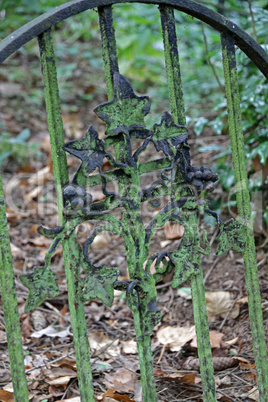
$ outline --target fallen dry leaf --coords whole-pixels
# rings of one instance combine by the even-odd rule
[[[37,186],[42,186],[48,181],[52,180],[53,178],[53,177],[50,166],[47,166],[45,167],[34,174],[28,179],[29,184]]]
[[[0,368],[0,378],[2,383],[11,381],[11,374],[9,369],[6,369]]]
[[[220,291],[215,292],[206,292],[205,294],[207,306],[207,313],[209,322],[215,321],[219,315],[222,319],[229,311],[231,307],[232,309],[229,314],[229,319],[235,319],[239,314],[239,306],[236,302],[233,308],[232,306],[233,302],[230,292]]]
[[[259,402],[260,398],[259,396],[259,392],[257,387],[254,387],[248,394],[248,398],[254,401]]]
[[[137,342],[133,341],[135,340],[122,341],[121,339],[120,343],[122,344],[123,351],[127,354],[136,354],[137,352]]]
[[[13,393],[3,390],[0,390],[0,401],[3,402],[14,402],[14,398]]]
[[[46,380],[50,383],[48,384],[53,384],[52,380],[53,382],[56,378],[57,379],[64,377],[69,377],[69,379],[72,378],[77,377],[77,372],[69,368],[61,366],[62,367],[57,367],[50,369],[44,369],[43,372],[44,376],[45,374]]]
[[[75,376],[61,376],[63,377],[59,377],[53,380],[47,382],[51,385],[57,385],[55,386],[63,385],[67,385],[72,378],[77,377]]]
[[[177,223],[173,223],[169,222],[165,224],[165,235],[168,240],[178,239],[182,238],[184,231],[184,226],[181,225]]]
[[[90,348],[96,352],[98,352],[103,349],[105,349],[104,351],[104,355],[108,358],[112,356],[115,357],[119,355],[120,354],[119,339],[113,340],[109,338],[104,334],[100,332],[93,332],[88,335],[88,337]]]
[[[221,345],[221,341],[224,335],[223,333],[219,333],[216,331],[209,331],[210,341],[211,347],[214,348],[219,348],[223,345]],[[191,342],[190,345],[193,348],[197,348],[197,340],[196,335]]]
[[[106,372],[104,382],[107,387],[115,389],[119,392],[134,392],[135,386],[135,384],[137,380],[137,375],[132,372],[124,368],[120,368],[113,374],[107,374]]]
[[[115,400],[117,401],[132,402],[136,402],[132,400],[127,396],[128,395],[116,393],[113,389],[108,389],[108,391],[103,395],[101,400],[104,402],[115,401]]]
[[[172,381],[176,380],[182,382],[195,384],[196,374],[194,373],[186,373],[188,374],[176,373],[168,374],[159,369],[155,369],[154,372],[155,375],[159,377],[161,377],[167,380],[172,380]]]
[[[62,402],[81,402],[81,401],[80,397],[74,397],[76,398],[66,399],[62,400]]]
[[[246,296],[238,300],[237,301],[236,303],[247,304],[248,304],[248,296]]]
[[[192,340],[195,336],[195,326],[186,327],[174,326],[175,327],[168,326],[166,327],[161,327],[157,332],[157,338],[160,343],[167,346],[171,351],[180,351],[183,346],[188,342]]]
[[[5,332],[1,330],[0,331],[0,344],[8,342],[7,341],[7,337],[6,332]]]
[[[54,338],[54,337],[58,337],[63,338],[72,335],[70,331],[70,327],[60,331],[58,331],[51,325],[41,330],[33,332],[30,337],[39,338],[45,335],[46,336]]]
[[[99,201],[103,200],[105,197],[105,196],[102,191],[91,191],[92,198],[92,202]]]
[[[78,139],[82,137],[83,133],[82,129],[83,127],[83,123],[78,116],[77,116],[73,114],[62,114],[62,117],[64,129],[67,137],[74,139]]]
[[[226,344],[230,346],[231,346],[237,343],[239,339],[239,337],[236,337],[232,339],[224,342],[226,343]]]
[[[110,243],[111,239],[109,235],[110,234],[104,233],[99,233],[95,238],[91,246],[92,248],[93,249],[98,250],[102,249],[108,245]]]
[[[173,242],[169,241],[171,240],[163,240],[165,241],[161,241],[160,244],[161,248],[164,248]]]

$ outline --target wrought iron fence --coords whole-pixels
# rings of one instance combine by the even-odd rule
[[[119,73],[111,5],[124,2],[119,0],[76,0],[52,10],[27,24],[2,41],[0,45],[0,63],[34,37],[38,38],[50,137],[60,226],[52,229],[39,227],[39,233],[53,240],[42,267],[35,267],[32,273],[21,276],[21,281],[29,290],[25,311],[35,309],[47,299],[55,297],[59,292],[55,275],[50,267],[51,259],[58,245],[62,243],[81,400],[85,402],[94,401],[89,349],[83,301],[98,298],[111,307],[115,288],[126,292],[126,304],[133,311],[144,402],[157,401],[150,343],[151,332],[161,318],[157,305],[156,283],[174,269],[172,287],[176,288],[189,277],[191,283],[204,401],[216,401],[216,396],[201,261],[201,256],[211,252],[205,231],[200,232],[197,216],[199,212],[213,216],[220,229],[218,253],[225,253],[231,249],[243,254],[256,368],[261,401],[268,401],[268,364],[263,324],[249,195],[236,70],[235,44],[254,62],[264,75],[268,76],[268,57],[262,48],[249,36],[233,23],[210,9],[191,1],[180,0],[158,1],[142,0],[159,6],[165,53],[166,70],[170,97],[171,113],[166,112],[150,131],[143,121],[151,109],[148,96],[137,96],[127,79]],[[231,142],[239,217],[224,223],[216,213],[210,210],[204,194],[213,191],[217,175],[209,166],[195,167],[191,163],[186,124],[174,15],[174,9],[187,13],[208,24],[220,33]],[[50,28],[69,16],[98,7],[103,55],[109,101],[96,107],[93,112],[106,124],[105,138],[101,140],[94,126],[90,126],[83,139],[65,142],[57,80],[56,62]],[[14,277],[2,183],[0,203],[1,221],[1,244],[0,281],[14,390],[15,402],[29,401],[25,373]],[[124,237],[129,275],[129,281],[118,281],[119,269],[93,265],[89,257],[89,249],[97,234],[103,231],[108,231]],[[184,228],[184,235],[176,251],[165,251],[150,255],[149,247],[154,231],[170,220],[179,222]],[[169,203],[157,213],[146,228],[142,221],[141,204],[147,200],[154,207],[159,207],[159,200],[167,194],[170,198]],[[75,229],[80,223],[95,219],[104,221],[91,232],[82,248],[79,244]],[[66,152],[80,159],[81,163],[72,181],[70,183],[66,159]],[[156,154],[161,151],[166,156],[140,164],[140,157],[150,143],[154,145]],[[141,188],[140,175],[154,171],[161,170],[161,178],[146,188]],[[101,183],[105,200],[93,203],[91,194],[85,189]],[[107,184],[110,180],[118,183],[118,193],[108,191]],[[111,172],[102,172],[104,158],[108,159],[113,168]],[[130,143],[133,137],[141,140],[141,146],[134,152]],[[122,219],[118,220],[112,211],[121,207]],[[154,261],[156,273],[152,274],[150,268]],[[106,150],[113,147],[114,155]],[[89,175],[97,169],[99,174]]]

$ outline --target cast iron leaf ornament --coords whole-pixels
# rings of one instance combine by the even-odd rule
[[[101,104],[94,109],[95,114],[106,123],[106,135],[115,136],[120,133],[124,133],[128,134],[131,130],[141,130],[145,128],[144,117],[150,112],[150,104],[148,96],[137,96],[134,92],[128,80],[123,76],[118,73],[114,73],[114,97],[112,101]]]
[[[116,282],[119,275],[119,270],[116,268],[111,268],[107,269],[105,265],[94,272],[90,272],[82,282],[81,292],[81,296],[83,301],[88,301],[97,298],[103,301],[106,306],[111,307],[113,302],[114,294],[114,287]]]
[[[65,185],[63,189],[65,224],[59,228],[51,229],[40,228],[39,233],[55,239],[46,255],[44,268],[37,267],[32,274],[22,276],[22,281],[30,289],[26,307],[29,310],[37,307],[47,298],[55,297],[59,292],[55,280],[56,275],[49,269],[52,256],[61,241],[68,238],[70,257],[76,261],[75,275],[77,279],[76,284],[76,294],[83,302],[98,298],[108,306],[112,305],[115,289],[126,291],[126,301],[134,316],[134,321],[140,323],[136,341],[140,341],[151,334],[155,326],[162,318],[157,306],[157,294],[155,283],[162,280],[167,273],[173,272],[172,287],[177,287],[201,272],[201,254],[208,254],[211,250],[205,229],[203,232],[203,248],[200,244],[200,237],[196,213],[207,213],[215,217],[221,229],[219,252],[225,252],[231,247],[238,252],[243,250],[243,227],[238,221],[223,223],[217,214],[209,209],[207,201],[198,199],[198,195],[203,191],[212,191],[218,175],[207,166],[197,167],[191,166],[187,132],[186,128],[175,123],[168,111],[164,113],[159,124],[155,124],[152,131],[145,128],[144,118],[150,110],[150,103],[147,96],[137,96],[126,78],[115,72],[114,79],[114,99],[95,108],[95,112],[106,124],[106,138],[100,139],[95,127],[90,126],[84,138],[67,142],[63,147],[65,151],[81,160],[81,164],[70,184]],[[94,265],[90,259],[90,247],[97,235],[105,230],[124,239],[128,266],[129,280],[125,281],[118,280],[119,268]],[[184,226],[184,235],[174,251],[163,250],[150,256],[150,243],[157,228],[163,227],[167,221],[175,221]],[[143,170],[145,165],[139,163],[139,158],[151,141],[157,152],[163,151],[165,158],[154,161],[156,167],[161,169],[161,178],[153,182],[149,188],[141,188],[140,175],[152,170]],[[159,199],[164,195],[169,195],[171,200],[165,207],[158,211],[146,228],[141,215],[141,203],[148,200],[154,208],[159,206]],[[80,223],[93,220],[104,221],[104,225],[98,223],[81,247],[75,230]],[[102,184],[104,200],[94,203],[91,194],[87,192],[85,183],[93,178],[95,183]],[[106,188],[109,176],[118,182],[119,193],[108,192]],[[131,138],[138,138],[144,142],[133,153]],[[104,157],[108,159],[112,167],[110,172],[103,172]],[[121,219],[111,213],[114,208],[121,208]],[[154,260],[156,273],[152,274],[151,269]],[[108,147],[113,147],[113,153],[107,151]]]
[[[58,286],[56,282],[57,276],[49,268],[43,267],[34,267],[33,273],[26,274],[20,276],[22,283],[29,289],[29,293],[27,299],[25,307],[25,313],[35,309],[41,305],[46,299],[50,299],[54,298],[59,295],[59,290]]]
[[[160,124],[155,124],[153,127],[153,142],[155,146],[157,151],[163,151],[165,155],[174,159],[174,157],[177,153],[178,146],[186,141],[188,137],[187,129],[183,126],[175,124],[173,118],[168,112],[164,112],[163,116],[162,116]]]
[[[221,225],[221,231],[218,237],[219,242],[217,252],[218,255],[225,254],[231,249],[237,252],[243,253],[245,246],[245,227],[246,223],[241,219],[237,220],[232,219]]]

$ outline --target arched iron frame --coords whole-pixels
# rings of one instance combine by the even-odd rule
[[[239,215],[250,223],[250,208],[247,182],[245,158],[236,70],[235,44],[250,58],[264,75],[268,79],[268,57],[264,49],[234,23],[216,12],[202,5],[189,0],[160,0],[156,1],[142,0],[134,3],[154,4],[160,6],[166,62],[172,70],[177,83],[169,85],[172,114],[176,123],[185,124],[185,120],[177,51],[169,47],[174,37],[173,25],[168,31],[169,20],[174,25],[172,8],[192,16],[209,25],[220,33],[222,42],[223,62],[226,92],[229,114],[229,125],[236,183]],[[93,0],[75,0],[55,8],[30,22],[10,35],[0,43],[0,64],[21,47],[34,38],[38,36],[45,84],[45,92],[48,113],[51,117],[49,124],[52,143],[56,141],[56,134],[60,132],[61,148],[63,144],[63,136],[62,124],[56,120],[60,114],[60,107],[57,89],[53,89],[55,78],[53,67],[54,53],[50,35],[50,28],[65,19],[87,10],[98,8],[104,49],[104,60],[106,64],[106,76],[109,99],[113,98],[113,74],[118,72],[117,63],[113,64],[110,53],[116,52],[113,40],[113,29],[108,23],[112,21],[111,6],[123,3],[133,3],[134,1],[117,0],[113,1]],[[12,375],[16,402],[28,400],[27,390],[23,367],[23,358],[18,321],[16,294],[5,212],[4,197],[1,184],[0,205],[1,229],[1,239],[0,280],[8,339]],[[268,401],[268,366],[262,316],[252,224],[248,224],[245,230],[246,246],[243,253],[247,288],[249,299],[249,311],[252,330],[253,343],[261,402]],[[94,400],[88,350],[85,344],[82,344],[76,354],[79,367],[79,379],[82,402]],[[68,181],[64,159],[57,160],[58,156],[63,157],[63,150],[55,147],[53,158],[56,185],[58,192],[58,204],[63,206],[62,187]],[[204,390],[204,401],[215,401],[215,390],[210,377],[204,364],[202,377]],[[144,401],[151,402],[157,400],[153,384],[149,383],[152,376],[151,367],[145,367],[144,382],[148,381],[149,388],[144,390]],[[81,307],[78,302],[74,315],[74,338],[84,337],[80,319]],[[202,292],[201,286],[202,278],[194,284],[196,293]],[[71,286],[68,291],[75,302],[75,290]],[[71,264],[67,269],[69,278],[73,277]],[[70,243],[64,246],[67,256],[67,247],[71,247]],[[144,342],[143,351],[150,345]],[[113,42],[108,41],[109,32]],[[4,297],[9,292],[12,298]],[[60,221],[64,223],[64,218],[60,215]],[[165,28],[167,33],[166,39],[164,36]],[[145,357],[144,366],[147,364]]]

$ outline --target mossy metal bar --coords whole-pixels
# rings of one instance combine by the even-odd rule
[[[131,175],[127,181],[125,177],[118,177],[118,183],[120,196],[129,198],[129,207],[122,211],[122,224],[130,228],[129,232],[125,237],[129,275],[132,281],[142,278],[143,274],[144,252],[143,253],[145,231],[143,223],[139,216],[141,208],[139,193],[140,182],[139,169],[132,171]],[[140,366],[143,395],[144,402],[157,402],[157,396],[154,375],[153,362],[151,349],[150,334],[145,334],[146,323],[143,315],[141,311],[142,307],[142,301],[137,294],[137,301],[139,308],[133,308],[135,328]],[[106,8],[99,8],[100,20],[100,25],[103,47],[103,56],[106,75],[108,94],[110,100],[114,94],[114,84],[111,72],[117,73],[118,66],[114,59],[117,60],[116,49],[116,43],[114,33],[112,17],[112,11]],[[123,161],[127,158],[127,145],[123,137],[120,137],[114,144],[115,155],[116,159]],[[108,50],[107,43],[112,42],[112,48]],[[132,186],[131,193],[127,193],[128,186]],[[131,114],[131,109],[128,110]],[[111,94],[111,87],[113,91]]]
[[[177,45],[177,39],[175,26],[174,11],[172,7],[166,6],[159,6],[163,36],[165,57],[166,63],[166,70],[167,74],[169,91],[171,108],[171,113],[174,119],[177,124],[186,125],[186,120],[184,110],[184,105],[183,94],[180,70],[179,55]]]
[[[113,75],[115,72],[119,72],[116,47],[115,34],[113,25],[112,10],[112,6],[106,7],[99,7],[98,11],[99,13],[99,20],[102,40],[103,52],[103,57],[105,69],[107,87],[108,97],[111,100],[113,96]]]
[[[193,306],[195,324],[196,328],[198,348],[198,354],[200,362],[200,368],[203,390],[203,396],[205,401],[216,401],[216,395],[212,357],[209,334],[209,329],[206,309],[205,292],[203,282],[202,268],[198,274],[193,274],[190,278],[191,282]],[[175,121],[183,125],[187,124],[184,111],[184,106],[182,85],[180,71],[179,55],[177,45],[177,40],[174,13],[173,9],[167,6],[160,6],[161,20],[165,53],[165,58],[167,75],[172,115]],[[184,211],[184,216],[188,221],[194,232],[198,233],[197,216],[197,211],[188,211],[186,207]],[[197,252],[197,265],[201,266],[201,257]],[[176,174],[180,179],[181,173],[179,169]],[[199,237],[197,241],[199,244]]]
[[[234,40],[228,33],[221,34],[223,62],[228,110],[229,130],[231,142],[233,166],[236,186],[236,196],[239,216],[246,221],[245,240],[246,244],[243,254],[246,282],[248,297],[249,313],[257,375],[260,397],[260,401],[264,402],[268,400],[268,364],[267,353],[263,323],[261,300],[259,288],[258,272],[255,248],[254,235],[251,213],[250,198],[248,185],[245,150],[242,128],[239,91],[236,67],[235,47]]]
[[[16,293],[15,280],[10,243],[4,198],[4,195],[1,176],[0,177],[0,286],[5,322],[5,326],[7,337],[10,364],[14,393],[14,398],[15,402],[25,402],[29,401],[23,354],[22,343]]]
[[[49,130],[51,141],[53,167],[55,182],[60,226],[64,224],[62,187],[68,183],[68,172],[66,159],[66,155],[63,149],[64,139],[63,122],[62,124],[60,101],[57,79],[56,63],[52,39],[50,29],[39,36],[40,55],[43,75],[45,100],[46,104]],[[88,340],[84,308],[83,303],[77,295],[76,284],[76,276],[79,265],[79,255],[77,250],[73,245],[74,239],[73,236],[71,238],[63,241],[63,252],[69,302],[75,350],[81,401],[86,402],[94,402],[94,397]]]

